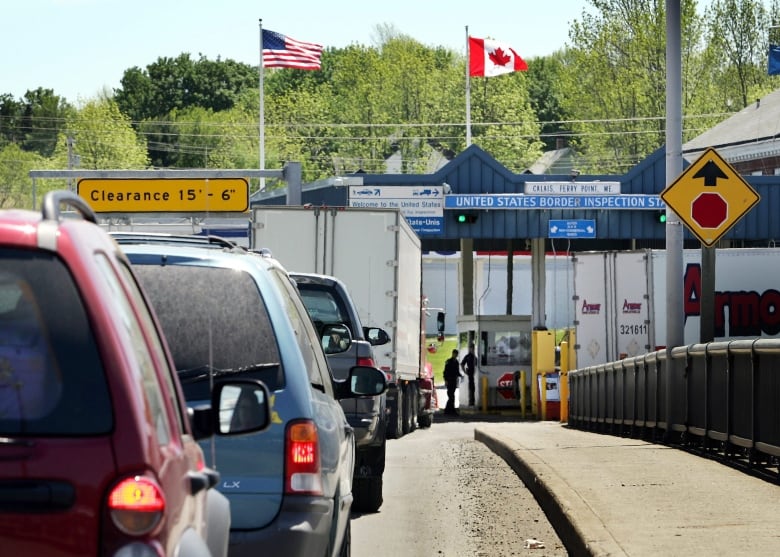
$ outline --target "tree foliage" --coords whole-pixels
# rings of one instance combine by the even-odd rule
[[[191,150],[201,147],[180,142],[176,132],[171,130],[169,123],[180,111],[199,108],[213,114],[232,109],[236,104],[245,90],[258,87],[259,79],[255,68],[229,59],[212,61],[201,55],[198,60],[193,60],[187,52],[175,58],[161,57],[143,70],[137,67],[126,70],[121,80],[121,87],[115,91],[115,99],[121,111],[128,115],[140,133],[145,134],[149,140],[149,158],[155,166],[164,167],[190,166],[194,164]]]
[[[78,167],[88,169],[134,169],[145,168],[148,163],[146,140],[136,134],[127,116],[120,111],[116,103],[110,99],[97,99],[86,103],[74,116],[68,119],[66,132],[61,135],[53,158],[61,164],[60,168],[70,168],[67,142],[70,137],[76,142],[71,151],[79,158]]]
[[[737,109],[743,108],[753,101],[753,91],[761,89],[766,77],[765,65],[768,49],[769,13],[759,0],[713,0],[705,13],[705,18],[708,29],[709,39],[708,47],[714,54],[711,58],[715,74]]]
[[[29,177],[30,170],[45,167],[46,159],[38,153],[23,150],[18,144],[10,143],[0,149],[0,209],[16,207],[23,208],[33,208],[32,181]]]
[[[128,68],[114,93],[75,109],[48,89],[31,90],[23,100],[0,94],[0,143],[5,163],[68,166],[67,137],[72,137],[83,168],[144,168],[149,164],[163,168],[256,168],[260,161],[260,128],[263,132],[265,168],[280,168],[288,161],[301,161],[305,182],[356,171],[420,173],[431,172],[466,147],[466,57],[447,48],[425,45],[386,24],[376,26],[372,44],[325,49],[320,72],[266,68],[263,75],[263,119],[260,123],[259,68],[228,60],[193,59],[189,54],[159,59],[144,68]],[[544,149],[553,149],[563,136],[576,151],[579,169],[594,173],[623,173],[664,144],[666,129],[666,3],[662,0],[589,0],[589,8],[570,24],[568,45],[548,56],[529,59],[529,71],[489,78],[470,78],[471,140],[513,171],[521,172],[535,162]],[[772,0],[768,8],[759,0],[713,0],[701,10],[695,0],[681,0],[681,28],[683,140],[689,140],[776,87],[776,79],[765,72],[768,42],[780,43],[780,31],[771,28],[780,22],[780,0]]]
[[[121,87],[115,91],[115,99],[120,109],[135,122],[166,117],[173,111],[195,106],[217,112],[233,108],[244,89],[258,86],[259,79],[255,68],[229,59],[212,61],[201,55],[198,60],[192,60],[190,54],[184,53],[175,58],[161,57],[143,70],[137,67],[126,70],[121,80]]]
[[[53,155],[58,135],[64,126],[67,116],[73,113],[73,107],[66,102],[64,98],[54,94],[53,90],[40,88],[33,90],[28,90],[22,100],[15,100],[10,94],[0,95],[0,146],[10,143],[14,144],[24,151],[37,153],[45,157]]]

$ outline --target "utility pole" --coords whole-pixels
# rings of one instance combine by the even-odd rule
[[[68,161],[67,166],[69,170],[80,167],[80,156],[74,153],[75,140],[69,135],[67,138],[67,155]],[[72,180],[69,176],[67,182],[67,186],[69,191],[73,191]]]

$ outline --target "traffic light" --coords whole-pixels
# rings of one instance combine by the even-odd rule
[[[479,216],[475,213],[469,212],[458,212],[454,214],[456,222],[463,224],[466,223],[475,223]]]
[[[665,224],[667,219],[666,212],[665,210],[660,210],[656,212],[656,221],[661,224]]]

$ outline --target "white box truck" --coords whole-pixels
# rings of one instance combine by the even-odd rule
[[[575,347],[577,369],[600,364],[653,351],[666,344],[666,250],[641,250],[626,252],[581,252],[572,256],[574,281],[574,311],[577,343]],[[780,295],[777,278],[780,248],[729,248],[715,250],[714,333],[715,340],[780,336]],[[684,345],[699,343],[701,335],[702,266],[700,249],[683,250],[683,273],[679,283],[683,291]]]
[[[291,272],[320,273],[337,277],[345,283],[355,303],[364,327],[380,327],[388,333],[391,341],[374,349],[376,363],[387,375],[388,437],[396,438],[419,427],[430,427],[436,406],[433,375],[425,361],[425,340],[422,286],[422,255],[420,239],[398,209],[285,206],[255,206],[252,210],[250,246],[256,250],[267,249]]]

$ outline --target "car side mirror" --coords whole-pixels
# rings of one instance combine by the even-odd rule
[[[359,396],[376,396],[386,392],[387,384],[385,374],[379,369],[368,366],[355,366],[350,369],[348,380],[349,386],[352,395]]]
[[[326,324],[321,327],[320,334],[322,347],[325,354],[334,354],[346,352],[352,343],[352,337],[349,327],[342,323]]]
[[[260,431],[267,428],[270,423],[270,396],[267,388],[261,381],[248,380],[244,381],[233,381],[216,384],[213,391],[212,402],[212,407],[216,416],[216,432],[220,435],[236,435]]]
[[[211,437],[215,434],[223,436],[237,435],[262,431],[271,424],[270,396],[268,388],[262,381],[250,379],[241,379],[217,383],[212,390],[210,405],[206,404],[187,408],[194,439],[199,441]]]
[[[383,329],[376,327],[364,327],[364,334],[369,343],[373,346],[380,346],[386,344],[390,342],[390,338],[387,332]]]

